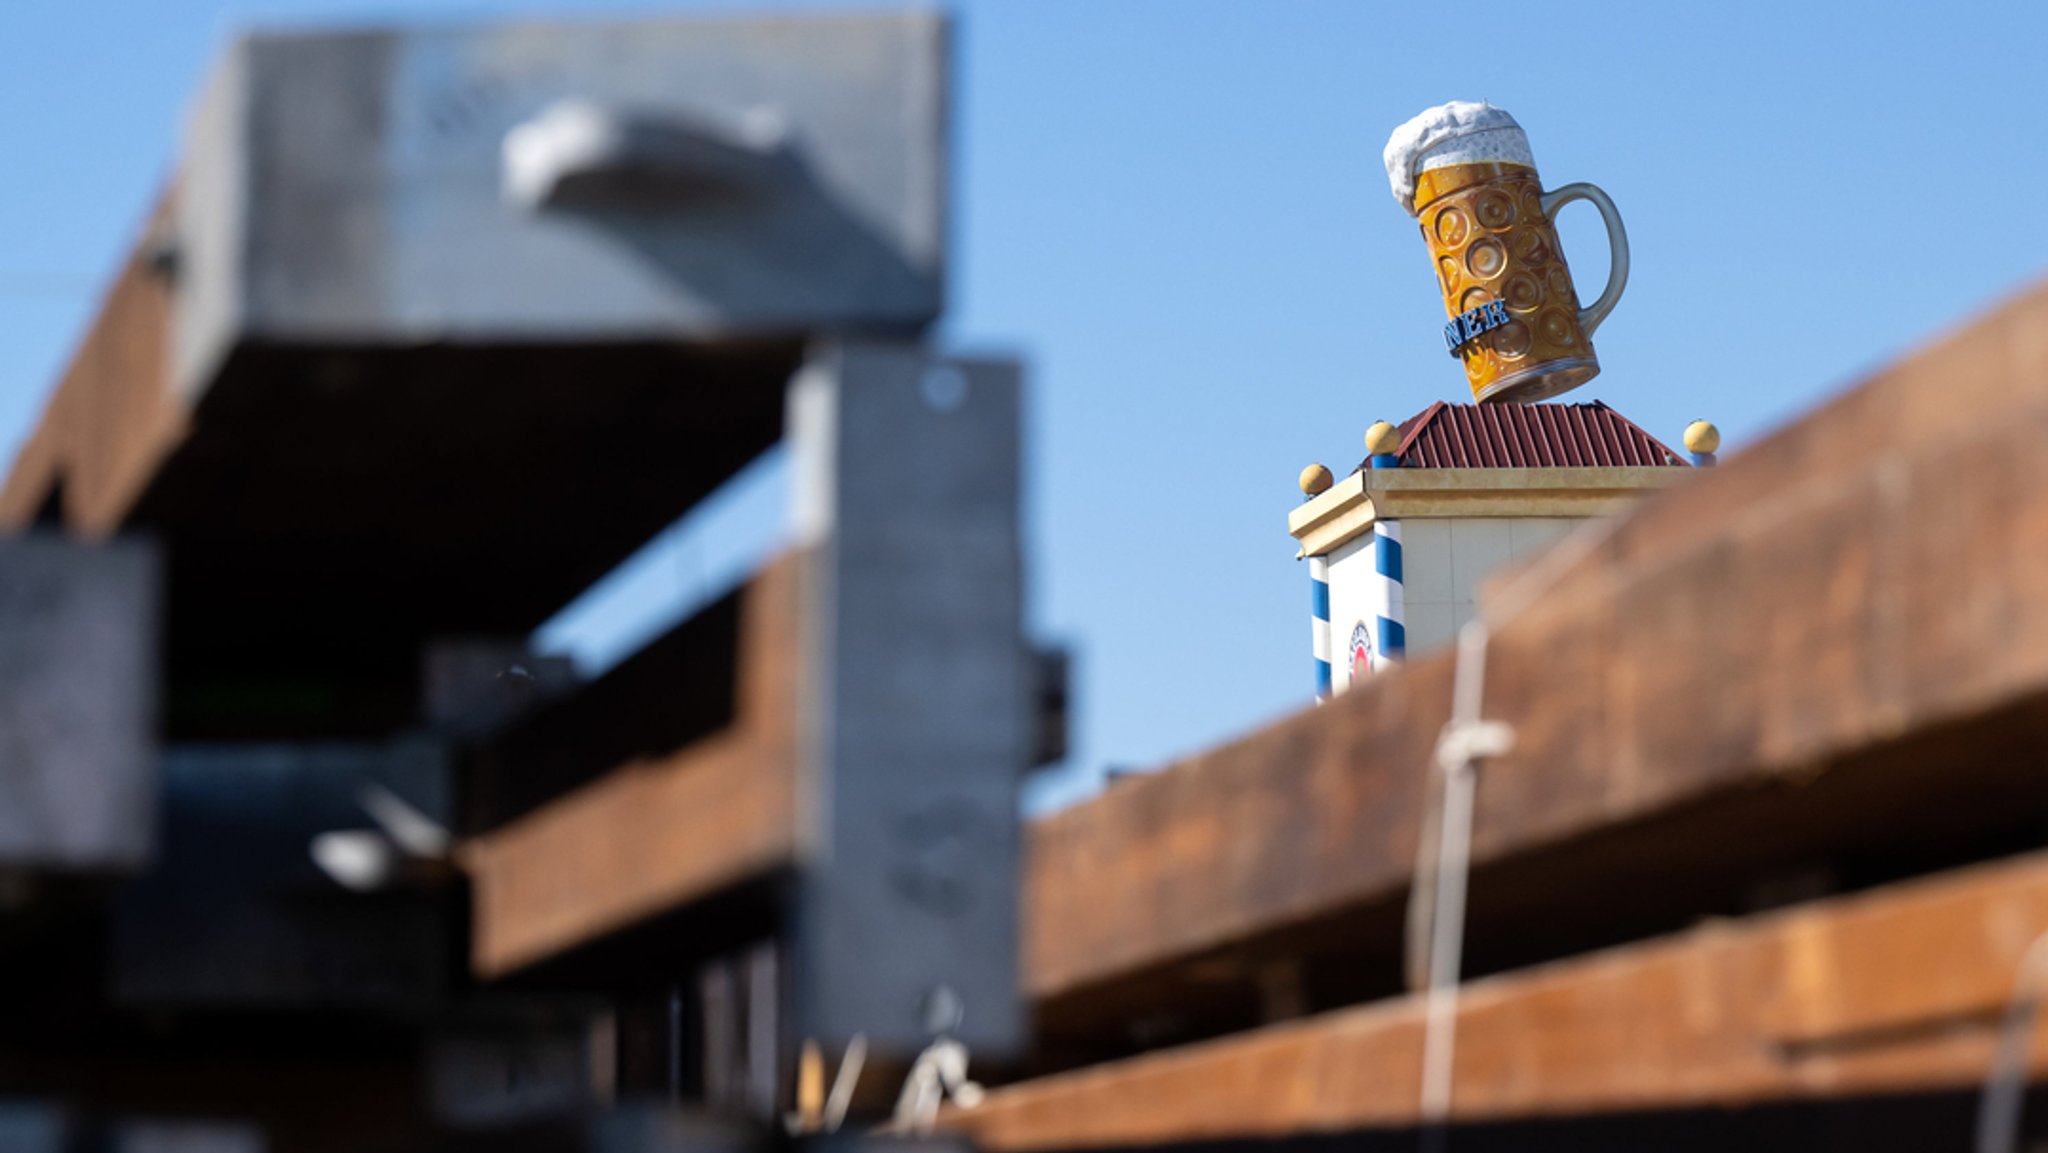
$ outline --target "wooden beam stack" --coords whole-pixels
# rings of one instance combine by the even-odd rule
[[[164,544],[162,737],[163,841],[152,844],[138,799],[74,870],[137,868],[140,881],[0,873],[0,1093],[34,1095],[40,1124],[164,1111],[260,1128],[278,1152],[497,1147],[556,1152],[750,1142],[790,1104],[797,1041],[872,1042],[876,1069],[859,1098],[878,1117],[949,995],[993,1092],[945,1124],[990,1151],[1090,1149],[1343,1135],[1400,1145],[1419,1127],[1423,1000],[1402,983],[1405,918],[1457,657],[1435,652],[1341,697],[1028,826],[1015,886],[1014,782],[1035,744],[1019,590],[1016,365],[933,356],[911,334],[937,310],[936,285],[857,324],[812,320],[465,342],[241,332],[212,358],[178,351],[179,313],[204,294],[178,276],[182,183],[156,212],[0,491],[0,531],[151,536]],[[1483,716],[1513,728],[1514,748],[1480,767],[1451,1111],[1460,1139],[1584,1149],[1610,1138],[1675,1149],[1702,1111],[1758,1119],[1742,1144],[1807,1149],[1815,1115],[1854,1129],[1858,1151],[1963,1144],[1968,1101],[1988,1072],[2019,964],[2048,919],[2048,287],[2034,288],[1809,415],[1492,583]],[[793,549],[606,676],[465,728],[422,706],[423,656],[448,643],[519,654],[531,629],[771,445],[788,438],[807,504]],[[452,849],[419,848],[378,894],[348,893],[312,865],[308,842],[368,822],[373,784],[452,826]],[[140,677],[122,704],[121,743],[120,779],[142,777]],[[678,1119],[680,1099],[746,1112],[749,1136]],[[51,823],[0,819],[0,841],[41,851]],[[8,683],[47,681],[58,660],[34,653]],[[1022,1034],[1020,1002],[1036,1019],[1027,1053],[987,1061]],[[2047,1033],[2019,1053],[2032,1075],[2048,1074]],[[936,23],[902,25],[939,60]],[[849,282],[845,308],[877,304]]]
[[[1477,981],[1464,990],[1458,1014],[1453,1120],[1462,1123],[1970,1088],[1987,1075],[2016,967],[2032,939],[2048,929],[2048,853],[1736,921],[1710,923],[1687,933]],[[1417,1125],[1424,999],[1404,997],[1013,1085],[956,1119],[981,1147],[996,1150],[1117,1147]],[[2048,1033],[2027,1051],[2031,1069],[2048,1073]]]
[[[1981,1082],[2021,950],[2048,927],[2042,858],[1971,867],[2048,841],[2048,487],[2048,289],[2036,288],[1855,388],[1810,416],[1489,588],[1493,629],[1483,714],[1515,728],[1515,749],[1480,770],[1467,973],[1481,975],[1460,1015],[1455,1118],[1497,1119],[1966,1089]],[[1402,923],[1435,740],[1447,716],[1455,657],[1441,652],[1316,709],[1036,823],[1030,837],[1025,972],[1054,1068],[1151,1050],[1010,1087],[957,1118],[963,1130],[996,1148],[1095,1147],[1415,1124],[1419,1006],[1399,986]],[[1788,914],[1756,911],[1833,892],[1853,892]],[[1372,1003],[1236,1034],[1262,1022],[1361,1001]]]

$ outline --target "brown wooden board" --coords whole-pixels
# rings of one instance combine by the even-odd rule
[[[2024,950],[2048,928],[2048,854],[2034,854],[1738,921],[1711,922],[1687,933],[1472,983],[1464,989],[1457,1021],[1452,1119],[1464,1122],[1969,1088],[1982,1082],[1990,1067],[1998,1026]],[[1408,1126],[1417,1122],[1423,1015],[1421,997],[1406,997],[1001,1088],[977,1109],[952,1114],[950,1123],[989,1150],[1111,1147]],[[2031,1049],[2031,1069],[2048,1071],[2048,1030]]]
[[[509,973],[692,902],[709,898],[790,866],[796,855],[795,631],[802,555],[792,553],[766,567],[739,595],[739,634],[732,724],[667,754],[635,760],[466,844],[462,857],[474,885],[473,969],[486,978]]]
[[[492,831],[624,764],[664,758],[694,741],[730,727],[734,718],[740,607],[744,586],[704,606],[588,684],[568,687],[484,736],[463,756],[461,801],[457,831],[466,836]],[[498,675],[489,683],[519,693],[529,683]]]
[[[2036,750],[2048,739],[2048,535],[2048,289],[2035,289],[1879,374],[1802,420],[1638,506],[1494,637],[1483,712],[1516,728],[1515,750],[1483,768],[1473,837],[1472,969],[1490,971],[1770,904],[1769,890],[1788,873],[1815,872],[1837,890],[2041,842],[2048,814]],[[1302,966],[1324,1005],[1397,990],[1401,926],[1433,744],[1448,714],[1452,656],[1438,652],[1329,703],[1035,823],[1027,847],[1025,975],[1048,1043],[1080,1059],[1254,1023],[1268,963]]]

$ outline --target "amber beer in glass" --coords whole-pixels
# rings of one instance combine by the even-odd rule
[[[1430,251],[1449,318],[1443,337],[1451,354],[1462,361],[1473,396],[1480,402],[1529,403],[1557,395],[1587,382],[1600,371],[1591,336],[1619,298],[1627,276],[1627,244],[1618,213],[1605,193],[1590,184],[1574,184],[1545,192],[1518,128],[1500,109],[1483,108],[1491,123],[1459,133],[1456,126],[1403,161],[1412,179],[1412,210]],[[1612,265],[1605,290],[1591,308],[1582,308],[1552,220],[1556,209],[1577,198],[1594,202],[1606,222]],[[1485,137],[1511,134],[1513,144],[1506,148],[1490,146]]]

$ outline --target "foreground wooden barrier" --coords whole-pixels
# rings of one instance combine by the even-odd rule
[[[2048,603],[2030,593],[2048,580],[2048,325],[2048,291],[2036,291],[1899,365],[1692,482],[1648,500],[1495,638],[1485,712],[1516,726],[1517,748],[1485,769],[1476,819],[1471,947],[1476,972],[1678,927],[1701,913],[1742,912],[1756,880],[1839,855],[1945,854],[2038,822],[2047,806],[2029,750],[2048,738]],[[1448,709],[1451,658],[1438,653],[1339,700],[1036,823],[1029,829],[1023,966],[1046,1035],[1125,1036],[1148,1016],[1191,1013],[1218,986],[1253,987],[1263,964],[1327,961],[1340,977],[1370,972],[1337,999],[1391,993],[1428,756]],[[757,698],[734,733],[622,772],[480,843],[478,968],[489,974],[601,935],[724,879],[752,873],[789,850],[788,706]],[[750,626],[742,663],[759,670],[787,660],[791,643]],[[780,573],[749,595],[782,597]]]
[[[1458,1017],[1453,1120],[1462,1121],[1717,1105],[1976,1086],[1990,1069],[1998,1022],[2024,950],[2048,925],[2048,854],[2038,854],[1746,920],[1711,924],[1685,934],[1474,983],[1466,988]],[[982,1107],[954,1114],[950,1122],[988,1150],[1093,1148],[1413,1125],[1416,1121],[1423,1020],[1421,998],[1408,997],[994,1090]],[[2042,1032],[2030,1055],[2034,1071],[2048,1070],[2048,1032]]]
[[[1495,633],[1483,711],[1516,728],[1515,750],[1484,768],[1476,812],[1472,958],[1484,970],[1672,928],[1703,912],[1739,912],[1774,871],[1846,857],[1955,859],[2044,813],[2035,749],[2048,735],[2048,433],[2048,289],[2036,289],[1886,371],[1711,471],[1648,499]],[[1099,1030],[1103,1021],[1193,1004],[1206,980],[1250,982],[1260,963],[1349,948],[1396,981],[1401,901],[1409,881],[1431,749],[1448,712],[1452,658],[1438,653],[1333,702],[1039,822],[1029,834],[1025,981],[1052,1033]]]

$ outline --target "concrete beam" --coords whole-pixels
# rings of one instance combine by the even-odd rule
[[[159,784],[156,747],[159,573],[154,550],[136,540],[88,545],[47,536],[0,539],[0,867],[86,871],[133,869],[148,860],[155,842]]]
[[[1018,784],[1032,754],[1037,676],[1021,631],[1018,370],[1008,362],[947,360],[911,345],[851,342],[823,345],[791,388],[791,420],[799,547],[759,576],[742,594],[731,725],[654,761],[630,764],[471,841],[463,857],[475,880],[474,968],[485,977],[503,976],[649,918],[768,876],[793,877],[788,918],[795,1034],[839,1046],[858,1033],[878,1052],[909,1057],[931,1040],[926,1005],[949,999],[965,1009],[948,1031],[984,1054],[1015,1050],[1025,1034],[1017,977]]]

